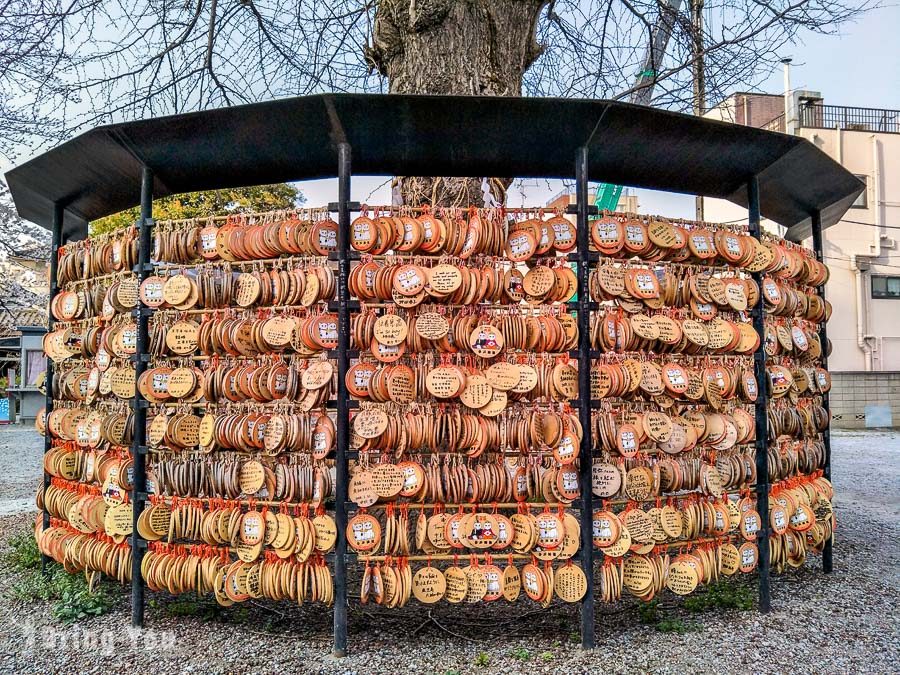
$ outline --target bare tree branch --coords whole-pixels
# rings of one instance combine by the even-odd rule
[[[190,111],[243,102],[326,91],[386,91],[389,87],[379,62],[394,55],[384,49],[402,49],[402,43],[382,44],[373,38],[413,29],[426,37],[439,30],[434,19],[462,0],[142,0],[0,0],[0,153],[10,159],[17,148],[52,144],[88,126],[158,114]],[[782,49],[797,41],[803,30],[829,34],[874,6],[879,0],[706,0],[703,36],[696,36],[684,13],[674,23],[668,51],[652,58],[658,76],[652,104],[679,110],[691,109],[691,67],[696,57],[692,45],[702,37],[708,99],[722,99],[736,85],[751,90],[775,68]],[[648,41],[664,7],[663,0],[553,0],[544,4],[522,61],[521,93],[529,96],[622,97],[634,92],[635,75],[641,68]],[[499,22],[495,1],[466,0],[466,4],[486,13],[490,39],[500,44],[513,33]]]

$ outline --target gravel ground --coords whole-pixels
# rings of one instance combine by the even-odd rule
[[[43,439],[30,427],[13,425],[0,427],[0,516],[35,510],[34,499],[41,475],[43,447]]]
[[[252,605],[220,612],[211,609],[212,617],[174,615],[197,610],[197,605],[151,595],[144,631],[130,631],[128,597],[124,590],[113,613],[66,627],[52,619],[49,604],[16,602],[7,591],[16,578],[10,570],[0,571],[0,672],[92,672],[150,670],[154,672],[467,673],[677,672],[860,672],[891,673],[900,671],[900,564],[900,433],[835,433],[833,443],[838,519],[832,577],[822,576],[820,560],[813,556],[804,568],[773,579],[772,613],[764,617],[755,611],[715,610],[693,615],[674,603],[666,615],[681,618],[691,629],[686,634],[666,633],[640,623],[635,601],[597,609],[597,649],[589,653],[579,649],[577,606],[555,606],[540,612],[527,600],[517,606],[463,607],[436,606],[431,621],[418,605],[393,611],[377,608],[351,609],[349,658],[330,657],[331,611],[308,607]],[[18,514],[0,516],[0,542],[27,527],[33,515],[33,491],[39,472],[40,439],[33,434],[2,428],[0,438],[0,505],[7,513],[20,503]]]

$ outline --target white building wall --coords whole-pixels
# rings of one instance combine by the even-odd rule
[[[900,299],[872,299],[871,294],[871,274],[900,276],[900,134],[814,129],[803,128],[799,133],[854,173],[866,177],[866,208],[850,208],[843,221],[824,231],[824,256],[832,274],[826,288],[826,296],[835,309],[828,326],[828,333],[834,347],[828,366],[834,371],[900,370]],[[708,199],[704,201],[706,219],[711,222],[724,222],[747,218],[747,211],[723,200]],[[763,226],[774,232],[779,228],[773,223],[764,220]],[[862,269],[858,276],[854,267]]]

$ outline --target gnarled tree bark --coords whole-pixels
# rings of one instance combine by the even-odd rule
[[[370,65],[388,78],[390,93],[515,96],[521,95],[523,75],[544,49],[535,39],[538,17],[549,0],[378,0],[372,37],[372,45],[366,48],[366,58]],[[480,205],[485,203],[481,178],[397,177],[402,203],[409,205],[430,204],[448,206]],[[505,203],[506,191],[512,179],[494,179],[488,181],[493,198],[500,204]]]

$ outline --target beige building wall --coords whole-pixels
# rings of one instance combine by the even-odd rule
[[[872,297],[872,275],[900,277],[900,251],[897,243],[900,238],[900,134],[876,133],[861,131],[802,129],[801,134],[852,172],[866,179],[865,206],[851,208],[842,221],[824,232],[824,256],[833,275],[826,287],[826,296],[834,305],[834,314],[827,328],[834,345],[834,354],[828,365],[835,371],[900,371],[900,299],[878,299]]]
[[[749,93],[736,93],[709,110],[704,116],[708,118],[754,127],[761,127],[784,113],[784,99],[783,95]]]
[[[823,232],[825,261],[832,273],[826,288],[826,296],[835,309],[827,330],[834,347],[828,366],[832,371],[900,371],[900,299],[872,299],[871,280],[872,275],[900,276],[900,134],[845,130],[801,128],[798,132],[853,173],[865,178],[866,184],[865,198],[860,200],[863,206],[850,208],[842,221]],[[706,199],[705,216],[711,223],[747,219],[747,211],[723,200]],[[779,227],[767,220],[763,226],[776,233]]]

